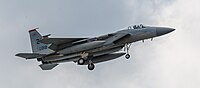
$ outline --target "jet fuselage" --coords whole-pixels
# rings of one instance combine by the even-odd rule
[[[174,30],[175,29],[163,27],[144,27],[136,28],[136,29],[129,27],[131,28],[127,29],[129,28],[121,30],[114,33],[109,34],[100,36],[98,37],[90,38],[86,40],[87,42],[72,46],[73,47],[68,47],[64,49],[57,52],[57,53],[65,55],[59,58],[55,57],[56,58],[47,58],[49,57],[44,58],[44,61],[51,62],[51,61],[57,63],[55,62],[59,62],[66,61],[67,62],[71,60],[71,59],[75,60],[73,59],[79,60],[77,59],[81,58],[80,52],[84,52],[89,54],[87,55],[90,56],[94,57],[103,55],[108,54],[119,51],[127,44],[143,40],[160,36],[170,32]]]
[[[40,64],[39,66],[44,70],[49,70],[53,68],[59,64],[60,63],[73,61],[79,65],[88,65],[88,70],[93,70],[95,66],[94,65],[93,63],[97,63],[115,59],[124,55],[128,59],[130,58],[129,51],[128,53],[131,43],[151,38],[152,39],[159,36],[169,33],[175,30],[176,29],[164,27],[152,27],[140,25],[133,25],[135,26],[130,26],[119,31],[96,37],[92,38],[48,38],[49,35],[45,36],[41,36],[37,30],[35,29],[29,31],[30,36],[31,40],[32,49],[33,53],[20,53],[15,55],[17,56],[28,59],[32,59],[37,58],[37,60],[42,62],[41,66]],[[118,52],[123,49],[123,47],[125,52]]]

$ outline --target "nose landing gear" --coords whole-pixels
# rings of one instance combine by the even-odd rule
[[[125,43],[124,50],[125,51],[128,53],[125,55],[126,60],[127,59],[131,58],[130,57],[129,50],[131,46],[131,43],[127,43],[126,45]]]

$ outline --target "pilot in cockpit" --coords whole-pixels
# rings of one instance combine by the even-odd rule
[[[144,28],[145,27],[141,24],[140,23],[140,28]]]
[[[139,25],[129,26],[128,29],[134,29],[145,28],[142,24]]]

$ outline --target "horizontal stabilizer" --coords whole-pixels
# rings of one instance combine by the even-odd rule
[[[57,66],[59,64],[40,64],[42,65],[38,65],[40,66],[42,70],[50,70]]]
[[[24,58],[29,59],[39,58],[45,56],[45,54],[41,54],[33,53],[19,53],[14,56],[17,56]]]

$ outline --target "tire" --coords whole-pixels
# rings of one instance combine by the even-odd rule
[[[93,70],[95,67],[96,66],[92,63],[90,63],[89,65],[88,63],[88,68],[89,70]]]
[[[125,57],[127,59],[131,58],[130,57],[130,54],[126,54]]]
[[[81,58],[77,61],[78,63],[78,65],[84,65],[85,61],[83,58]]]

